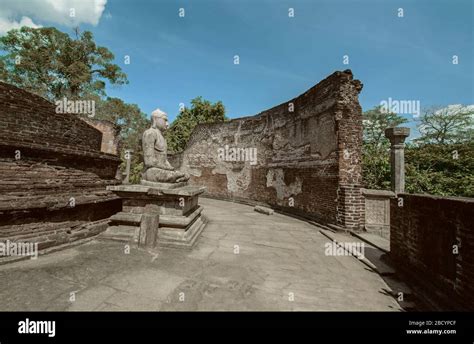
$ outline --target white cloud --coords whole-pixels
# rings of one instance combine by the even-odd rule
[[[24,16],[23,16],[19,22],[14,20],[11,21],[5,18],[0,17],[0,35],[3,34],[12,29],[16,29],[25,26],[35,28],[41,27],[41,25],[38,25],[33,22],[31,18]]]
[[[11,29],[23,26],[34,27],[53,25],[57,24],[72,27],[82,23],[94,25],[97,25],[104,11],[107,0],[30,0],[26,1],[12,0],[2,0],[0,3],[0,35]]]

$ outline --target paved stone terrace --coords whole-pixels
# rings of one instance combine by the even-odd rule
[[[0,311],[58,310],[75,311],[83,310],[112,311],[199,310],[224,311],[228,310],[247,311],[281,310],[310,311],[394,311],[401,310],[395,299],[386,293],[387,286],[380,276],[370,270],[357,259],[347,256],[338,257],[326,256],[324,245],[329,240],[318,232],[317,228],[303,221],[278,214],[268,216],[253,211],[252,207],[234,203],[200,198],[200,202],[205,208],[205,213],[210,221],[194,249],[190,251],[169,249],[153,252],[135,249],[126,254],[123,243],[97,240],[31,260],[0,266]],[[75,292],[75,301],[71,301],[71,292]],[[237,244],[240,253],[235,253]]]

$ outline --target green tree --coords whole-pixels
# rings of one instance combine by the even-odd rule
[[[474,137],[473,133],[474,123],[474,106],[451,105],[444,107],[432,107],[425,110],[418,125],[421,137],[413,141],[415,142],[406,146],[406,191],[414,193],[425,193],[444,196],[457,196],[474,197]]]
[[[385,136],[385,129],[391,127],[395,127],[406,122],[406,119],[394,113],[385,113],[380,105],[363,113],[363,132],[364,136],[362,164],[363,170],[363,175],[365,187],[375,189],[390,189],[390,168],[389,153],[390,145],[389,141]]]
[[[474,197],[474,141],[454,144],[408,144],[405,150],[406,172],[406,190],[411,193],[425,193],[444,196],[455,196]]]
[[[382,106],[377,106],[363,113],[363,127],[364,143],[380,147],[389,145],[389,140],[385,136],[385,129],[397,126],[407,122],[407,120],[395,113],[389,112],[385,112]]]
[[[421,130],[421,137],[406,144],[405,155],[406,181],[406,191],[412,193],[425,193],[444,196],[457,196],[474,197],[474,142],[472,134],[472,114],[468,111],[470,107],[450,106],[442,109],[436,108],[426,111],[420,122]],[[364,113],[363,171],[365,186],[369,188],[380,189],[390,189],[389,141],[383,136],[386,127],[395,126],[405,123],[405,119],[395,114],[385,114],[377,108]]]
[[[444,107],[433,107],[425,110],[418,125],[418,129],[422,136],[416,141],[425,144],[451,144],[472,141],[474,138],[474,106],[451,105]]]
[[[107,120],[119,126],[122,140],[122,145],[127,149],[138,150],[139,141],[143,132],[149,125],[149,121],[147,117],[136,104],[129,104],[118,98],[111,98],[109,97],[105,99],[98,98],[96,102],[96,114],[95,119],[103,120]]]
[[[5,52],[0,58],[0,79],[46,98],[52,101],[65,97],[76,99],[87,94],[94,94],[105,96],[105,80],[115,85],[128,83],[127,77],[116,64],[112,63],[114,56],[107,48],[96,45],[91,32],[87,31],[80,33],[76,28],[76,38],[72,39],[69,35],[54,28],[33,28],[24,27],[8,31],[6,35],[0,37],[0,51]]]
[[[182,152],[185,148],[190,136],[196,125],[203,123],[223,122],[227,119],[225,115],[225,106],[219,101],[213,104],[209,101],[205,100],[201,97],[198,97],[191,100],[191,108],[185,107],[178,115],[175,120],[165,134],[167,140],[169,152]]]
[[[96,114],[94,119],[109,121],[119,126],[121,142],[120,145],[120,156],[122,160],[121,170],[123,171],[126,165],[125,154],[125,150],[132,150],[131,159],[131,167],[130,182],[134,183],[139,182],[142,169],[143,169],[143,157],[141,145],[141,134],[149,127],[150,123],[147,117],[136,104],[129,104],[120,99],[107,97],[106,100],[97,96],[93,97],[96,102]]]

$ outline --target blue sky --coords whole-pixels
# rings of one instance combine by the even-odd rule
[[[176,116],[180,102],[188,105],[192,97],[201,96],[212,101],[222,100],[230,117],[252,115],[297,96],[336,70],[352,69],[354,76],[365,84],[359,99],[365,111],[389,98],[403,100],[419,100],[422,106],[474,103],[473,68],[474,63],[473,18],[473,0],[467,0],[383,0],[189,0],[108,0],[103,11],[97,19],[97,25],[81,24],[82,29],[92,31],[98,44],[109,48],[116,55],[116,61],[128,75],[129,84],[121,87],[108,87],[108,94],[139,105],[146,114],[158,107],[167,112],[172,120]],[[66,32],[72,32],[70,27],[30,15],[35,24],[46,26],[53,25]],[[452,55],[459,55],[459,65],[452,64]],[[178,17],[179,8],[185,8],[185,18]],[[290,19],[287,11],[293,7],[296,15]],[[239,55],[240,65],[234,65],[233,55]],[[343,65],[343,55],[349,55],[349,65]],[[124,64],[124,55],[130,55],[130,65]],[[398,18],[398,8],[403,8],[404,16]]]

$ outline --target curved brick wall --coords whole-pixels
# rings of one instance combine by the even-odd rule
[[[23,142],[38,143],[48,146],[67,146],[85,150],[100,151],[102,135],[99,131],[85,123],[76,116],[69,114],[57,114],[55,111],[56,106],[43,98],[11,85],[0,82],[0,108],[2,112],[0,119],[0,137],[7,139],[12,142]]]
[[[0,82],[0,240],[39,242],[39,249],[71,242],[98,233],[105,228],[104,219],[121,210],[120,200],[113,194],[106,190],[106,186],[119,183],[114,177],[120,160],[117,156],[101,152],[102,133],[73,114],[57,114],[53,104],[40,97],[13,86]]]
[[[473,224],[474,204],[474,199],[457,197],[442,197],[429,195],[411,194],[402,193],[391,199],[390,204],[391,219],[390,228],[390,256],[397,268],[406,273],[409,278],[419,285],[418,292],[429,295],[438,302],[445,303],[444,310],[474,310],[474,228]]]
[[[334,73],[300,96],[252,117],[239,118],[223,123],[207,124],[196,127],[183,154],[172,160],[180,163],[181,169],[191,174],[191,183],[206,186],[208,195],[221,198],[251,200],[268,204],[276,208],[315,219],[322,222],[336,224],[349,228],[358,229],[363,226],[364,208],[361,187],[362,113],[357,97],[363,86],[358,80],[354,80],[351,70]],[[257,149],[257,163],[253,165],[248,161],[224,161],[218,157],[219,149],[225,149],[226,144],[229,148]]]
[[[15,151],[19,150],[23,157],[40,162],[53,159],[54,164],[93,172],[105,178],[114,178],[118,159],[115,155],[101,153],[102,133],[82,120],[78,116],[70,114],[58,114],[55,110],[55,105],[38,96],[11,85],[0,82],[0,157],[11,158],[15,156]]]

